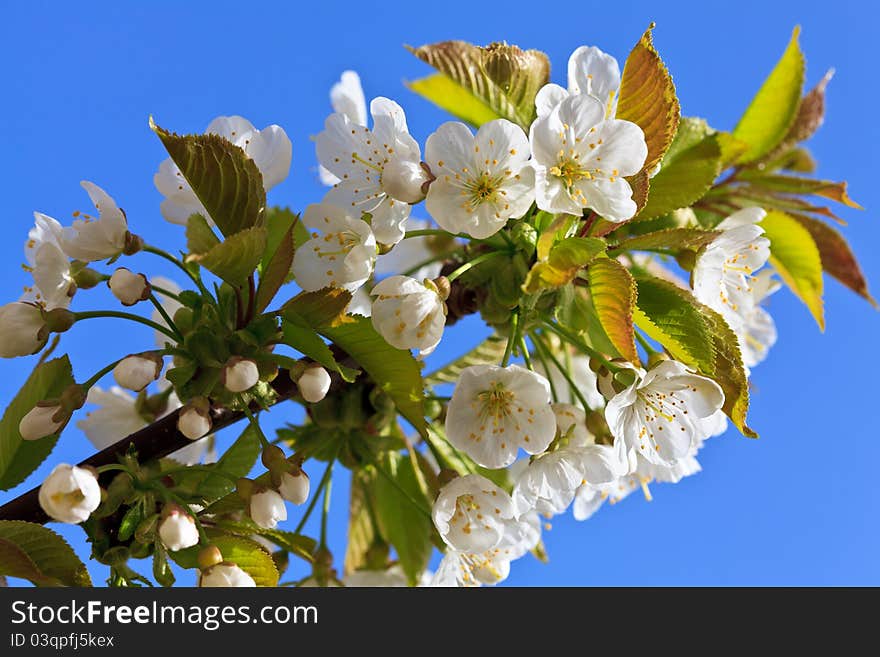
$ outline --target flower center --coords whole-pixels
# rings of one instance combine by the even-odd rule
[[[495,420],[499,420],[509,415],[515,398],[514,392],[506,389],[502,383],[498,382],[492,382],[489,388],[479,393],[478,398],[482,405],[481,414],[484,417],[490,417]]]
[[[331,261],[335,260],[337,256],[346,254],[351,251],[354,247],[360,243],[360,237],[356,232],[349,230],[332,233],[328,233],[324,235],[323,240],[325,247],[318,245],[313,247],[314,251],[322,258],[327,258]],[[318,234],[313,232],[313,238],[317,238]]]
[[[468,198],[468,202],[472,211],[481,204],[486,202],[490,203],[494,203],[498,201],[499,189],[503,181],[503,176],[491,176],[488,172],[482,171],[478,177],[471,178],[464,186],[465,194]]]

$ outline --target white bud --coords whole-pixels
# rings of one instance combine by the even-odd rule
[[[150,297],[151,287],[145,275],[138,273],[136,274],[123,267],[119,267],[112,275],[108,282],[108,285],[113,295],[125,306],[131,306]]]
[[[175,504],[164,510],[165,517],[161,520],[158,530],[162,542],[170,552],[176,551],[194,546],[199,543],[199,534],[193,517]]]
[[[300,393],[305,401],[312,403],[320,402],[326,395],[329,389],[331,382],[330,376],[324,368],[320,366],[309,366],[302,374],[297,381],[297,385]]]
[[[222,562],[201,571],[198,581],[198,587],[256,587],[256,584],[252,577],[232,562]]]
[[[307,500],[310,490],[310,481],[308,476],[303,470],[299,470],[294,473],[285,472],[281,476],[280,484],[277,488],[284,499],[296,505],[301,505]]]
[[[113,370],[114,379],[121,387],[138,392],[144,389],[152,382],[159,378],[164,363],[161,357],[156,354],[144,353],[129,356],[120,361]]]
[[[190,440],[196,440],[204,436],[211,431],[212,423],[209,413],[197,406],[187,405],[180,412],[178,416],[177,427],[180,432]]]
[[[393,198],[403,202],[412,204],[417,203],[425,198],[424,186],[429,180],[427,173],[420,163],[410,159],[393,156],[384,166],[381,178],[381,184],[384,191]]]
[[[230,392],[237,393],[245,392],[254,386],[259,380],[259,371],[256,363],[252,360],[234,357],[229,360],[224,368],[222,377],[224,385]]]
[[[101,498],[101,490],[96,477],[90,470],[60,463],[49,475],[40,487],[38,496],[40,505],[49,517],[59,522],[71,524],[78,524],[87,520],[100,504]]]
[[[27,441],[40,439],[55,434],[65,425],[68,418],[66,415],[59,421],[52,419],[61,408],[60,404],[56,403],[48,405],[37,405],[22,418],[19,424],[19,429],[22,439]]]
[[[278,492],[270,489],[266,489],[251,495],[250,501],[250,516],[257,525],[265,529],[274,529],[277,525],[279,521],[283,521],[287,519],[287,512],[284,500]]]
[[[0,307],[0,357],[9,358],[28,355],[36,352],[46,343],[45,323],[41,309],[35,304],[23,302],[13,302]]]

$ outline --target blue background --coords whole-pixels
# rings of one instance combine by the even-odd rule
[[[126,209],[132,230],[170,251],[183,245],[182,229],[162,221],[152,175],[166,154],[147,126],[147,116],[178,132],[200,132],[216,114],[242,114],[258,126],[282,124],[295,145],[291,176],[270,194],[270,201],[298,208],[321,197],[311,136],[319,132],[329,108],[328,90],[343,69],[354,68],[362,75],[367,98],[385,94],[404,104],[412,133],[421,143],[446,116],[404,88],[402,82],[429,72],[400,46],[457,38],[483,43],[500,40],[546,50],[554,64],[554,81],[563,83],[568,54],[580,44],[597,45],[622,61],[652,19],[657,22],[654,41],[674,76],[684,115],[704,116],[718,129],[730,129],[782,51],[795,24],[801,24],[810,87],[832,65],[838,71],[828,90],[828,121],[811,143],[824,178],[849,180],[851,193],[867,210],[840,210],[850,224],[846,229],[871,281],[880,281],[875,209],[879,207],[876,109],[879,101],[874,52],[878,11],[868,3],[821,2],[658,3],[654,2],[504,3],[366,3],[154,2],[148,3],[5,3],[0,29],[0,58],[4,63],[0,173],[5,189],[0,265],[6,288],[2,301],[14,300],[29,277],[21,271],[22,245],[36,209],[69,223],[72,210],[90,208],[78,181],[88,178],[105,188]],[[701,455],[704,472],[677,485],[654,485],[652,504],[637,495],[581,524],[568,515],[556,519],[544,538],[552,561],[544,566],[529,555],[514,564],[509,585],[769,585],[880,584],[877,465],[879,458],[873,352],[880,325],[876,311],[832,280],[826,294],[828,329],[821,335],[804,307],[786,291],[771,299],[780,337],[767,362],[755,371],[752,422],[763,438],[749,441],[732,431],[710,443]],[[101,320],[71,331],[63,340],[81,380],[114,358],[152,346],[152,332]],[[39,483],[56,461],[76,462],[93,451],[85,436],[71,427],[47,462],[20,487],[0,495],[0,503]],[[34,358],[0,362],[0,403],[11,399],[32,368]],[[449,331],[434,364],[466,349],[483,334],[478,322],[468,322]],[[339,475],[330,535],[341,557],[345,534],[346,484]],[[150,273],[174,274],[155,258],[142,256],[130,264]],[[84,557],[89,550],[79,529],[55,525]],[[75,307],[111,307],[103,293],[80,293]],[[297,414],[288,403],[267,417],[273,427]],[[92,563],[96,582],[104,581],[105,569]],[[311,469],[313,483],[321,474],[316,463]]]

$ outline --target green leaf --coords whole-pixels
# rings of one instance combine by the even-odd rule
[[[262,224],[266,198],[261,172],[253,160],[239,147],[218,135],[206,134],[181,136],[167,131],[155,124],[151,117],[149,126],[159,137],[171,157],[216,225],[224,236],[229,237],[242,231]]]
[[[220,551],[224,560],[234,563],[251,576],[259,587],[275,587],[278,583],[279,573],[270,554],[257,542],[247,538],[223,533],[214,530],[208,532],[210,540]],[[197,556],[202,547],[195,546],[168,554],[180,566],[187,569],[197,568]]]
[[[315,331],[315,329],[285,320],[282,324],[283,342],[328,369],[339,373],[346,382],[353,382],[360,371],[342,365],[337,362],[330,348]]]
[[[709,135],[690,147],[677,149],[670,158],[664,158],[660,171],[651,179],[647,203],[637,215],[636,220],[648,220],[691,205],[698,200],[709,190],[721,171],[721,151],[716,135]],[[684,139],[690,139],[693,133],[689,133]]]
[[[38,402],[59,397],[66,388],[74,383],[71,366],[68,357],[64,356],[37,365],[15,398],[9,403],[0,422],[0,489],[7,490],[19,484],[45,460],[57,442],[59,434],[32,441],[24,441],[19,431],[19,422]]]
[[[593,306],[603,329],[618,353],[632,363],[639,364],[639,357],[636,349],[633,322],[633,313],[636,301],[636,285],[628,270],[616,260],[608,258],[598,258],[591,263],[586,272]]]
[[[75,586],[80,587],[91,586],[91,581],[86,567],[62,537],[41,525],[20,521],[0,521],[0,575],[19,577],[30,581],[37,586]]]
[[[789,43],[781,58],[751,102],[732,133],[735,138],[747,144],[749,149],[738,159],[740,163],[755,162],[772,151],[786,136],[796,117],[801,100],[805,69],[805,61],[798,42],[800,27],[794,29]]]
[[[605,248],[605,242],[601,239],[575,236],[565,238],[555,243],[550,249],[546,261],[537,262],[529,272],[522,286],[523,291],[529,294],[533,294],[541,290],[558,288],[572,281],[580,270],[594,259],[593,258]],[[542,252],[540,239],[538,253]]]
[[[838,231],[819,220],[805,215],[791,214],[793,218],[809,231],[819,251],[824,271],[835,278],[844,285],[868,301],[876,308],[877,304],[869,292],[867,281],[855,256],[846,240]]]
[[[710,329],[697,301],[689,292],[678,287],[671,283],[652,277],[640,277],[636,279],[638,292],[637,308],[634,314],[634,320],[637,326],[664,347],[678,360],[711,376],[713,369],[714,358],[713,339]]]
[[[425,425],[423,405],[423,384],[419,364],[409,351],[400,350],[391,346],[375,331],[369,318],[355,316],[352,322],[333,326],[318,327],[318,331],[352,357],[358,364],[394,402],[399,412],[422,436],[425,432]]]
[[[231,492],[234,488],[234,479],[246,476],[254,466],[261,452],[261,444],[259,436],[253,426],[248,425],[234,443],[230,446],[216,463],[210,466],[205,466],[224,474],[213,474],[202,471],[185,472],[173,475],[175,481],[180,488],[200,497],[207,505]]]
[[[302,292],[283,305],[282,310],[282,315],[287,321],[301,326],[314,328],[333,327],[353,321],[351,317],[346,315],[346,310],[351,300],[351,293],[338,288],[326,288],[313,292]]]
[[[500,363],[506,348],[507,339],[493,334],[467,353],[453,361],[436,370],[425,377],[425,384],[430,385],[437,385],[443,383],[456,383],[462,371],[466,368],[474,365],[487,364],[496,364]]]
[[[375,505],[375,500],[369,499],[373,494],[377,475],[373,468],[364,468],[353,471],[351,483],[349,511],[348,532],[344,564],[344,572],[348,574],[368,564],[368,554],[377,537],[375,524],[372,517],[371,507]]]
[[[187,248],[189,253],[194,254],[202,254],[209,251],[220,243],[220,241],[209,224],[206,218],[196,212],[188,218],[186,229]]]
[[[313,556],[318,544],[314,538],[278,529],[267,529],[259,526],[245,515],[241,520],[220,519],[217,523],[217,531],[223,532],[246,538],[255,535],[264,537],[282,549],[292,553],[308,562],[313,561]],[[262,484],[270,484],[270,478],[266,475],[262,475],[257,480]]]
[[[770,241],[770,262],[788,286],[807,306],[820,328],[824,330],[822,261],[819,250],[809,230],[794,218],[782,212],[771,210],[760,223]]]
[[[490,121],[501,118],[491,107],[464,87],[448,76],[442,73],[436,73],[420,79],[406,83],[407,87],[449,113],[474,127],[478,127]]]
[[[124,542],[131,538],[135,530],[144,517],[143,505],[140,502],[129,508],[121,519],[117,535],[120,542]]]
[[[652,43],[653,22],[627,57],[622,76],[616,118],[631,121],[642,128],[648,148],[648,155],[643,168],[646,173],[652,171],[670,146],[676,133],[680,115],[680,106],[671,76]]]
[[[380,471],[375,481],[376,516],[381,534],[396,550],[399,561],[411,585],[415,585],[428,564],[432,549],[430,537],[433,527],[430,517],[413,505],[413,500],[423,504],[423,509],[429,509],[430,505],[421,489],[411,460],[394,451],[383,455],[381,462],[381,470],[396,482],[396,486],[387,480]]]
[[[224,241],[217,244],[208,251],[200,254],[192,253],[187,257],[187,261],[195,261],[223,280],[233,285],[239,285],[243,282],[253,273],[260,262],[266,249],[266,229],[262,227],[252,227],[230,236]]]
[[[176,579],[172,571],[168,562],[166,550],[160,541],[156,541],[154,548],[152,567],[153,576],[157,583],[165,587],[172,587]]]
[[[295,250],[294,241],[294,228],[292,225],[284,235],[274,251],[268,264],[261,272],[256,298],[256,311],[261,312],[269,305],[280,288],[286,281],[290,273]]]
[[[536,115],[534,99],[539,89],[549,82],[550,64],[546,54],[535,50],[524,51],[516,46],[500,43],[493,43],[486,47],[479,47],[463,41],[447,41],[409,49],[415,56],[432,66],[468,92],[489,109],[483,112],[473,102],[465,103],[469,107],[465,112],[473,119],[502,117],[508,119],[528,130]],[[447,83],[433,79],[428,85],[432,96],[425,96],[435,102],[439,94],[444,94],[442,107],[447,107],[454,102],[450,97]]]
[[[677,252],[683,250],[697,251],[711,243],[721,232],[692,228],[672,228],[652,232],[626,239],[614,247],[614,251],[662,251]]]
[[[854,209],[863,209],[847,195],[847,183],[813,179],[797,176],[778,174],[770,174],[764,175],[759,171],[744,171],[740,179],[752,181],[755,186],[765,190],[804,195],[814,195],[830,199]]]

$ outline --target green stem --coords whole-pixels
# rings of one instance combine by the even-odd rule
[[[332,476],[327,481],[324,488],[320,536],[320,548],[327,548],[327,528],[330,505],[332,484]]]
[[[142,324],[150,327],[160,332],[177,342],[178,338],[169,328],[143,317],[129,313],[119,311],[103,310],[101,311],[84,311],[74,313],[76,321],[94,318],[115,318],[124,319]]]
[[[154,306],[165,321],[168,326],[177,336],[178,343],[183,340],[183,335],[177,327],[168,313],[157,298],[154,293],[151,292],[149,299]]]
[[[321,480],[303,516],[294,531],[294,534],[300,534],[315,507],[317,500],[330,478],[335,460],[335,455],[334,458],[329,461]]]
[[[532,336],[533,343],[535,346],[535,354],[540,362],[551,390],[551,396],[554,402],[559,402],[559,397],[550,371],[550,367],[542,351],[538,347],[534,338]]]
[[[546,355],[561,374],[566,380],[572,392],[587,412],[591,411],[591,408],[577,385],[572,379],[570,374],[566,369],[553,354],[550,348],[533,333],[531,337],[536,346],[543,350]]]
[[[170,262],[183,271],[197,286],[204,296],[210,297],[211,296],[199,277],[194,274],[183,262],[171,254],[163,250],[153,246],[145,244],[142,251],[158,256]]]
[[[520,347],[526,367],[531,371],[535,371],[534,370],[525,337],[521,335],[519,339]]]
[[[551,331],[555,333],[561,338],[584,353],[596,359],[610,370],[616,372],[624,369],[605,358],[601,353],[590,347],[566,329],[550,322],[545,322],[544,326]]]
[[[519,312],[514,312],[511,316],[510,320],[509,335],[506,347],[502,358],[501,367],[507,367],[511,358],[513,347],[517,339],[519,319]]]
[[[648,341],[643,337],[639,331],[635,331],[635,336],[639,343],[645,350],[649,358],[653,355],[657,354],[659,352],[652,347]]]
[[[183,467],[164,470],[155,475],[154,479],[160,479],[165,476],[190,472],[203,472],[218,476],[234,483],[238,481],[237,477],[229,475],[221,470],[207,466],[192,465]]]
[[[104,376],[113,370],[122,359],[118,359],[101,369],[85,382],[82,384],[83,388],[87,391],[91,388]]]
[[[94,469],[100,474],[105,472],[114,471],[122,471],[131,474],[130,470],[127,466],[120,464],[108,464],[106,465],[100,466]]]
[[[491,251],[478,256],[470,261],[463,264],[445,277],[451,282],[474,267],[489,259],[503,255],[507,255],[501,251]]]
[[[255,429],[261,442],[263,449],[266,449],[272,445],[262,430],[256,417],[250,409],[249,406],[242,397],[239,397],[243,407],[246,416],[249,422]]]
[[[153,291],[170,298],[180,302],[180,298],[179,294],[171,291],[166,288],[154,285],[152,282],[150,284]]]

